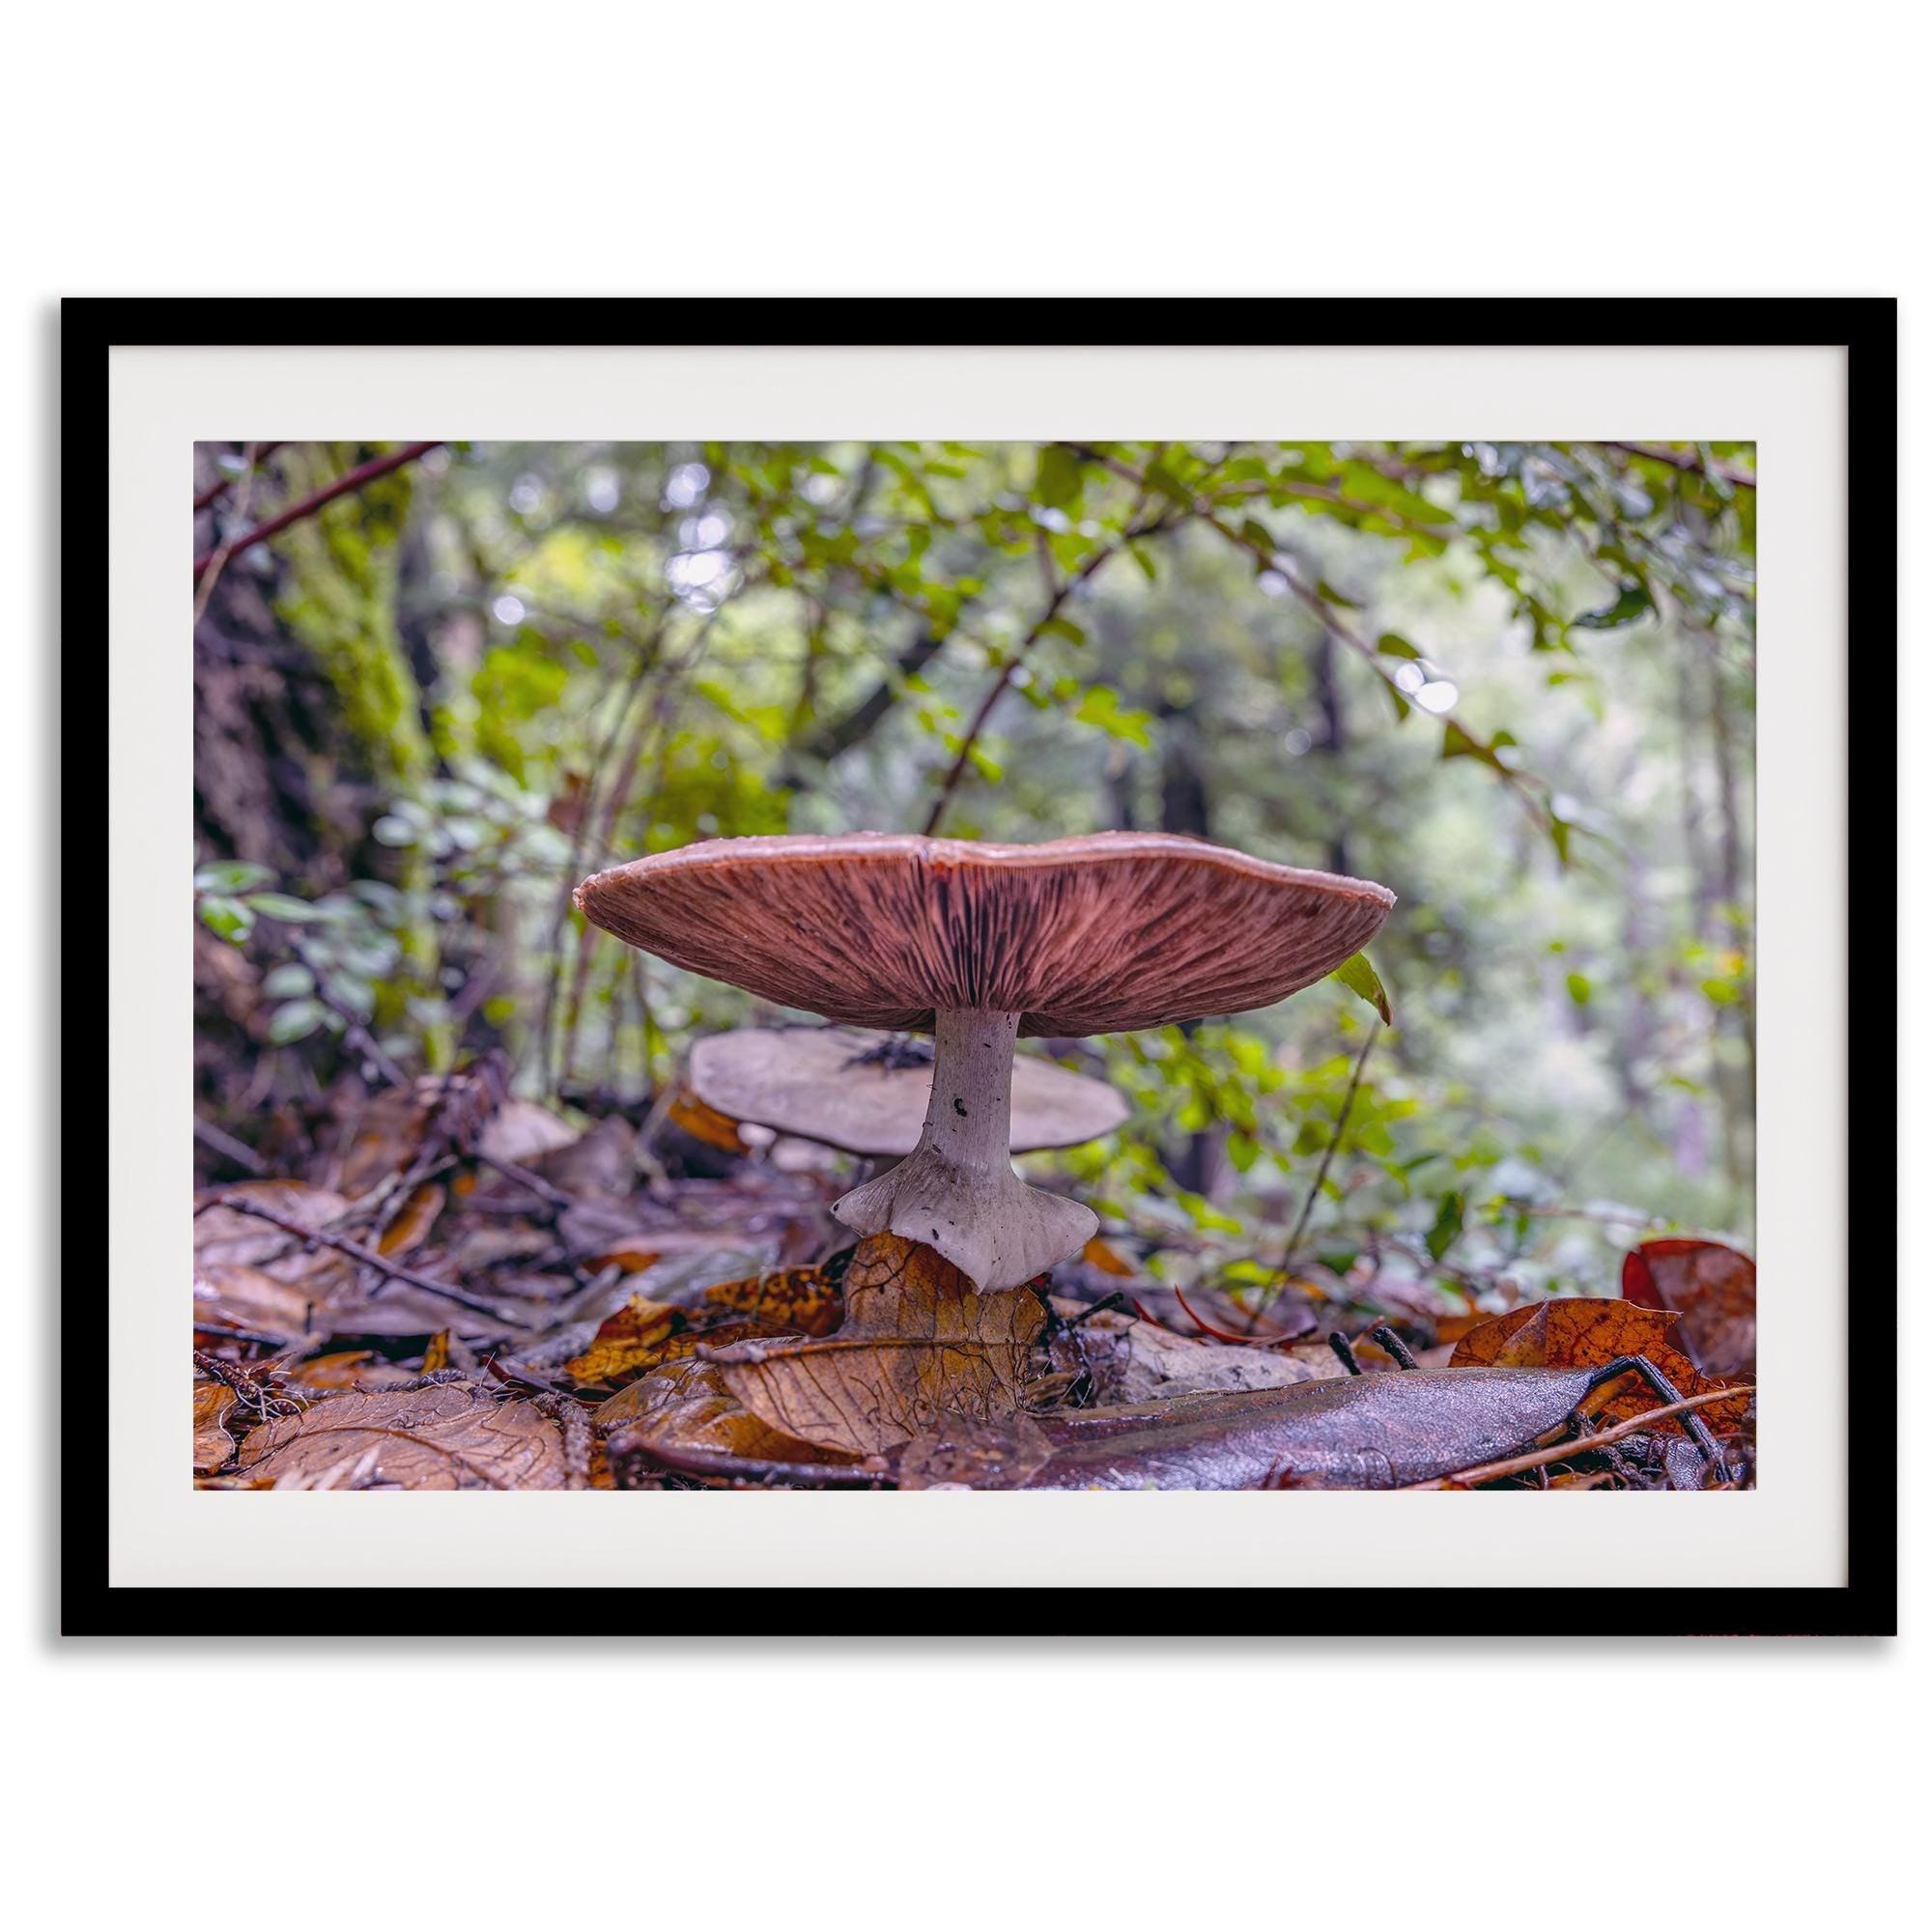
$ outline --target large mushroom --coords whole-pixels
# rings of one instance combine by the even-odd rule
[[[1091,1209],[1024,1183],[1011,1167],[1009,1133],[1014,1039],[1019,1037],[1078,1037],[1156,1027],[1268,1006],[1321,978],[1362,947],[1386,919],[1394,895],[1371,882],[1274,865],[1201,841],[1170,835],[1108,833],[1026,845],[863,833],[710,840],[636,861],[584,879],[575,898],[589,922],[681,967],[850,1026],[933,1033],[936,1062],[922,1135],[910,1156],[838,1200],[833,1213],[860,1235],[891,1233],[932,1247],[984,1292],[1015,1287],[1080,1251],[1098,1227]]]
[[[903,1158],[914,1151],[922,1136],[933,1081],[934,1048],[926,1039],[839,1027],[749,1028],[703,1037],[691,1051],[685,1084],[700,1103],[734,1122],[750,1122],[862,1156]],[[1115,1130],[1127,1116],[1127,1102],[1112,1086],[1032,1055],[1018,1053],[1013,1060],[1009,1141],[1012,1153],[1080,1145]]]

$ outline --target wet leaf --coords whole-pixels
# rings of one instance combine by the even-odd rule
[[[290,1489],[368,1488],[413,1490],[553,1490],[567,1487],[561,1428],[532,1401],[503,1398],[472,1384],[453,1382],[404,1391],[345,1393],[323,1400],[298,1416],[277,1419],[253,1430],[242,1444],[236,1469],[262,1484]]]
[[[1621,1283],[1627,1301],[1680,1312],[1682,1319],[1677,1334],[1703,1372],[1721,1378],[1755,1372],[1755,1266],[1750,1258],[1723,1244],[1690,1237],[1646,1240],[1626,1256]]]
[[[988,1419],[1012,1413],[1018,1406],[1031,1347],[1045,1319],[1038,1299],[1024,1288],[983,1294],[931,1249],[888,1233],[862,1240],[845,1275],[846,1319],[838,1336],[821,1342],[738,1344],[719,1357],[727,1389],[750,1411],[777,1431],[821,1447],[860,1455],[877,1453],[950,1416]]]
[[[1724,1385],[1702,1375],[1674,1341],[1677,1315],[1619,1300],[1575,1297],[1527,1304],[1496,1317],[1465,1334],[1453,1350],[1452,1366],[1598,1368],[1623,1356],[1645,1355],[1687,1397]],[[1592,1404],[1592,1413],[1606,1422],[1626,1420],[1659,1406],[1657,1395],[1634,1378],[1629,1384],[1618,1384],[1606,1400]],[[1743,1397],[1699,1411],[1717,1434],[1743,1424],[1749,1410],[1750,1398]]]

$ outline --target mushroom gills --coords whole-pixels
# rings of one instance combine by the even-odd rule
[[[904,1160],[842,1197],[831,1210],[840,1222],[860,1235],[890,1233],[929,1245],[986,1293],[1020,1286],[1055,1264],[1079,1253],[1099,1226],[1089,1208],[1026,1184],[1012,1168],[1009,1143],[1012,1065],[1020,1014],[988,1010],[942,1010],[936,1013],[933,1081],[920,1143]]]

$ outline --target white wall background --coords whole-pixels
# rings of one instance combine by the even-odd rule
[[[1904,531],[1914,531],[1911,453],[1932,444],[1921,364],[1932,327],[1919,74],[1888,5],[1716,11],[1657,4],[1504,15],[1443,6],[949,9],[552,5],[214,11],[150,3],[31,13],[11,31],[2,304],[14,458],[0,467],[0,530],[26,547],[0,724],[0,822],[14,838],[47,819],[56,607],[51,302],[74,293],[442,293],[1898,294],[1906,297]],[[11,1547],[22,1555],[5,1615],[13,1884],[91,1924],[257,1915],[285,1928],[414,1911],[710,1924],[1215,1921],[1247,1905],[1278,1920],[1464,1924],[1864,1921],[1917,1847],[1926,1643],[1308,1645],[1009,1642],[958,1657],[894,1634],[826,1648],[216,1645],[58,1648],[47,1634],[43,1289],[59,1259],[42,1216],[53,1114],[37,1082],[57,973],[33,924],[51,839],[26,838],[0,963],[8,1101],[0,1132],[19,1312],[6,1321]],[[1902,696],[1911,898],[1904,958],[1926,955],[1924,669],[1907,657]],[[90,704],[99,613],[65,611],[70,703]],[[1908,1412],[1905,1619],[1924,1596]],[[1925,1026],[1906,1004],[1907,1091],[1932,1084]],[[67,1105],[97,1109],[101,1073],[74,1055]],[[1932,1151],[1908,1106],[1898,1158],[1921,1175]],[[73,823],[65,864],[84,872],[99,830]],[[693,223],[680,195],[696,183],[724,214]],[[86,1331],[69,1335],[69,1376],[87,1374]],[[97,1255],[63,1258],[82,1294]]]

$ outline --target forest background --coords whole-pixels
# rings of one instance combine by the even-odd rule
[[[1112,827],[1165,830],[1386,883],[1400,903],[1372,951],[1396,1025],[1331,982],[1264,1014],[1045,1049],[1116,1081],[1134,1102],[1128,1126],[1103,1143],[1026,1164],[1076,1186],[1158,1280],[1264,1294],[1305,1213],[1304,1286],[1330,1299],[1466,1309],[1541,1292],[1615,1293],[1619,1259],[1644,1232],[1687,1228],[1752,1244],[1751,831],[1755,481],[1743,444],[1179,443],[209,445],[197,453],[195,655],[198,1158],[206,1180],[312,1161],[365,1088],[491,1056],[521,1093],[573,1116],[648,1119],[695,1036],[773,1013],[585,929],[567,893],[587,870],[706,837],[867,828],[1028,840]]]

